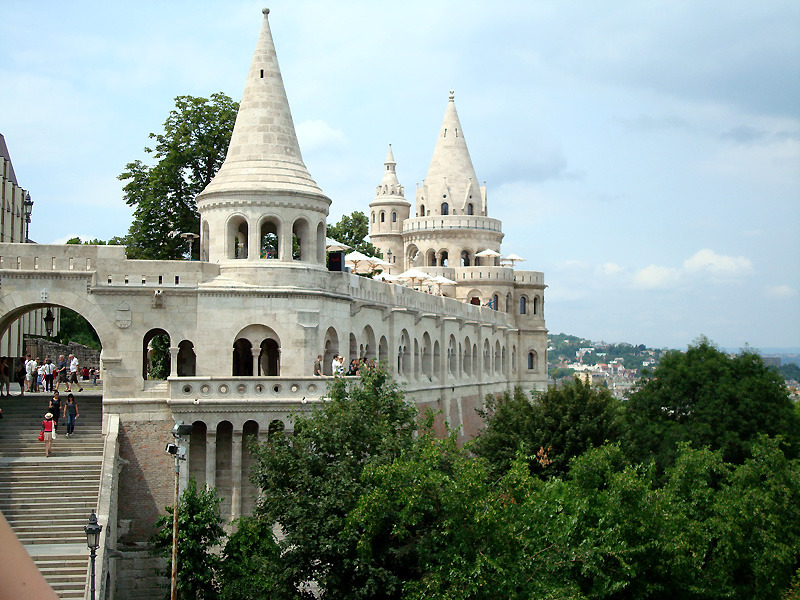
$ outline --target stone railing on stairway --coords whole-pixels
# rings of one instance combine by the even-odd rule
[[[96,598],[104,598],[111,597],[109,590],[115,590],[116,574],[116,561],[115,561],[117,533],[117,504],[119,465],[119,414],[110,414],[104,421],[103,427],[104,433],[104,444],[100,486],[97,510],[98,523],[103,524],[96,560]],[[87,571],[86,590],[88,599],[91,589],[91,564]]]

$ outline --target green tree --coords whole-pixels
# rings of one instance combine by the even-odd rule
[[[545,393],[537,394],[529,401],[518,388],[511,397],[507,394],[498,401],[487,397],[486,426],[474,443],[474,451],[488,460],[494,474],[504,473],[518,452],[528,457],[531,471],[546,478],[567,473],[569,461],[589,449],[617,439],[619,434],[619,404],[606,388],[595,387],[578,379],[561,387],[551,386]]]
[[[278,524],[284,535],[277,543],[280,549],[279,559],[272,568],[276,581],[281,583],[280,597],[311,598],[308,583],[314,581],[328,599],[369,597],[373,584],[370,574],[363,569],[356,550],[357,538],[343,534],[347,515],[355,506],[365,487],[360,478],[366,465],[388,463],[411,445],[415,429],[416,407],[407,401],[389,376],[381,370],[367,371],[357,382],[336,378],[328,393],[329,400],[309,415],[296,415],[294,437],[275,435],[253,452],[257,460],[252,478],[262,490],[257,517],[269,525]]]
[[[66,344],[73,342],[87,346],[96,350],[101,350],[101,345],[99,337],[87,320],[78,313],[66,308],[60,307],[60,315],[59,328],[56,337],[57,341],[61,344]]]
[[[283,571],[273,569],[280,560],[280,548],[274,538],[271,524],[264,519],[255,517],[243,517],[236,522],[237,528],[228,540],[222,553],[218,577],[220,592],[219,600],[255,600],[266,599],[277,600],[293,598],[294,596],[281,593],[288,587],[285,581],[279,579]]]
[[[138,160],[127,164],[119,179],[127,182],[123,189],[126,203],[134,208],[134,220],[127,237],[129,257],[145,259],[180,259],[186,251],[186,242],[174,232],[191,232],[199,234],[199,215],[196,204],[196,197],[210,182],[223,163],[239,105],[223,93],[214,93],[210,99],[188,96],[177,96],[176,105],[165,122],[163,133],[150,135],[156,142],[154,149],[144,148],[158,162],[151,167]],[[192,257],[197,258],[199,249],[194,249]]]
[[[713,450],[720,449],[725,461],[740,465],[749,455],[749,445],[759,434],[782,435],[790,456],[796,456],[800,437],[800,425],[783,380],[774,369],[767,368],[756,353],[744,351],[732,358],[716,348],[704,338],[697,345],[691,346],[685,353],[676,351],[668,353],[653,372],[645,375],[625,405],[624,416],[626,423],[626,447],[629,455],[635,462],[644,462],[653,457],[661,472],[674,462],[679,442],[690,442],[696,447],[707,446]]]
[[[199,490],[192,476],[180,499],[178,513],[177,590],[179,600],[215,600],[218,596],[218,588],[215,578],[220,566],[220,559],[213,548],[222,542],[225,536],[220,515],[221,500],[217,495],[215,489]],[[171,555],[173,526],[173,507],[167,506],[166,510],[167,514],[160,516],[156,523],[157,530],[151,539],[152,553],[170,559]],[[169,578],[172,566],[168,564],[163,574]]]
[[[343,215],[336,225],[329,225],[327,229],[327,236],[341,243],[351,246],[353,250],[357,250],[368,256],[373,256],[377,257],[380,253],[376,247],[366,240],[369,233],[369,223],[368,218],[363,212],[355,211],[349,215]]]

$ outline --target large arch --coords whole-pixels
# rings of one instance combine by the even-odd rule
[[[379,343],[378,350],[378,358],[379,362],[383,362],[388,363],[389,358],[388,347],[388,342],[386,336],[381,336]]]
[[[333,375],[331,365],[334,356],[339,354],[339,337],[335,328],[331,326],[326,331],[324,342],[323,365],[323,374],[328,375]]]
[[[308,220],[303,217],[299,217],[294,222],[292,228],[292,235],[293,241],[292,256],[293,260],[297,260],[305,262],[310,262],[312,255],[312,242],[310,238],[310,226]],[[297,249],[294,248],[296,243]]]
[[[278,375],[280,371],[280,337],[271,327],[261,324],[250,324],[241,329],[234,338],[234,343],[232,373],[235,376],[252,376],[270,374]]]
[[[192,342],[188,340],[182,340],[178,345],[179,349],[177,359],[177,376],[196,376],[196,356],[194,350],[194,346]]]
[[[366,325],[361,335],[361,343],[359,347],[359,358],[364,357],[368,359],[376,359],[376,351],[375,334],[373,329],[370,325]]]
[[[279,259],[281,256],[280,242],[281,238],[282,222],[278,216],[265,216],[259,224],[259,257],[262,259]]]
[[[247,258],[248,248],[249,229],[247,220],[245,216],[241,214],[234,214],[229,217],[226,226],[225,256],[229,259],[243,259]]]
[[[171,369],[171,359],[169,351],[169,347],[171,346],[170,337],[166,330],[159,328],[154,328],[145,333],[142,342],[142,378],[145,380],[151,379],[164,380],[170,375]]]

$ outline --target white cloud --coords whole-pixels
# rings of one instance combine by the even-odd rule
[[[600,268],[602,273],[606,275],[613,275],[621,272],[623,269],[619,264],[608,262],[603,264]]]
[[[684,261],[683,266],[684,270],[689,273],[699,273],[706,272],[716,276],[734,277],[746,274],[752,272],[752,262],[748,259],[742,256],[736,257],[721,255],[709,249],[702,249],[688,259]]]
[[[772,297],[779,298],[786,298],[793,297],[797,294],[796,290],[788,285],[778,285],[776,286],[771,286],[767,288],[767,295]]]
[[[296,126],[298,140],[303,151],[314,151],[329,148],[337,148],[346,144],[347,139],[344,133],[340,129],[335,129],[321,119],[303,121]]]
[[[660,289],[667,288],[677,283],[680,278],[680,270],[674,268],[651,265],[637,271],[634,275],[633,282],[634,287],[645,289]]]

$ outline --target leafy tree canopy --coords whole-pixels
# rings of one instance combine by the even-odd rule
[[[101,345],[99,337],[87,320],[78,313],[67,308],[61,307],[58,333],[56,335],[57,341],[62,344],[67,344],[73,342],[87,346],[97,350],[101,350]]]
[[[796,456],[800,439],[800,425],[783,380],[774,369],[765,367],[760,356],[748,350],[731,357],[717,349],[705,338],[684,353],[676,351],[668,353],[653,372],[645,375],[625,406],[624,416],[627,432],[626,450],[635,462],[644,462],[653,456],[660,471],[673,463],[679,442],[690,442],[696,447],[706,446],[714,450],[720,450],[725,461],[740,465],[749,455],[749,443],[760,434],[782,435],[790,456]]]
[[[342,535],[348,512],[353,509],[365,488],[360,475],[367,464],[387,464],[412,444],[415,427],[416,407],[406,401],[396,385],[384,371],[368,371],[356,382],[337,377],[329,391],[329,400],[310,415],[298,415],[295,420],[295,432],[292,438],[277,435],[255,450],[257,461],[253,477],[262,491],[258,512],[259,518],[270,524],[278,523],[284,535],[278,542],[280,561],[273,566],[273,575],[282,586],[279,597],[310,598],[307,583],[314,580],[328,599],[361,598],[374,584],[371,574],[358,559],[355,536]]]
[[[216,575],[220,567],[220,559],[213,549],[225,536],[220,515],[221,500],[217,495],[215,489],[199,490],[192,476],[187,487],[180,497],[178,512],[178,551],[177,555],[178,577],[177,591],[179,600],[216,600],[218,593]],[[173,507],[166,507],[167,514],[160,517],[156,524],[157,531],[151,539],[151,545],[153,553],[169,559],[171,555],[173,526]],[[167,564],[164,574],[169,579],[172,564]]]
[[[186,251],[186,242],[176,233],[191,232],[199,234],[199,215],[196,204],[196,197],[210,182],[223,163],[237,114],[239,104],[223,93],[214,93],[210,99],[190,96],[179,96],[175,99],[176,105],[165,120],[163,133],[149,135],[156,143],[154,149],[145,147],[145,151],[158,161],[152,167],[138,160],[127,164],[119,179],[127,182],[123,189],[126,203],[134,208],[134,220],[127,237],[129,258],[146,259],[180,259]],[[197,259],[199,250],[195,248],[192,255]]]
[[[327,236],[337,241],[352,247],[353,250],[357,250],[368,256],[373,256],[377,257],[380,253],[376,247],[366,240],[369,232],[369,223],[368,218],[363,212],[355,211],[349,215],[343,215],[336,225],[328,225],[327,230]]]
[[[570,460],[590,449],[618,439],[620,405],[606,388],[595,387],[578,379],[559,388],[552,386],[544,393],[535,395],[530,401],[519,388],[512,397],[507,394],[499,400],[487,397],[486,429],[474,442],[474,451],[489,461],[493,473],[498,474],[504,472],[519,452],[528,458],[532,472],[547,477],[566,474]]]

